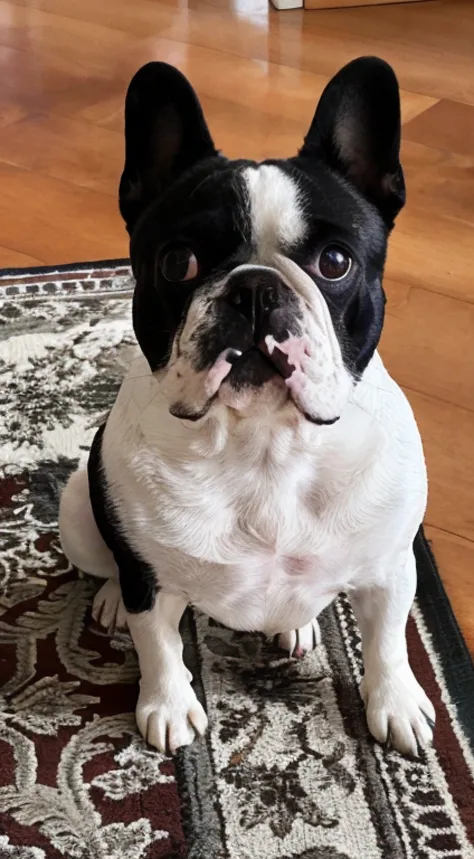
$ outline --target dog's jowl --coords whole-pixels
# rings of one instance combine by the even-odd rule
[[[400,112],[398,85],[392,69],[376,58],[360,58],[342,69],[325,89],[299,154],[282,161],[230,161],[216,150],[194,91],[179,71],[163,63],[149,63],[133,77],[126,99],[126,160],[120,184],[120,208],[131,239],[131,261],[136,282],[132,320],[142,355],[132,365],[107,420],[93,441],[88,467],[73,474],[61,501],[60,528],[65,553],[77,567],[107,580],[96,597],[93,611],[103,624],[127,623],[138,653],[141,675],[136,721],[144,737],[160,750],[175,750],[206,730],[207,721],[184,664],[178,623],[189,604],[233,629],[264,632],[297,657],[319,644],[318,614],[343,590],[349,594],[361,628],[365,673],[361,689],[373,737],[413,755],[431,739],[435,711],[409,667],[404,630],[417,583],[412,544],[425,512],[427,484],[422,446],[413,414],[401,390],[388,375],[377,352],[384,316],[383,271],[388,237],[406,196],[399,158]]]

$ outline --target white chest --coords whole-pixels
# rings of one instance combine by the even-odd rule
[[[154,500],[154,489],[136,499],[135,510],[140,509],[140,544],[150,563],[159,570],[160,583],[163,587],[178,588],[199,609],[231,628],[261,631],[271,635],[302,626],[321,611],[349,581],[354,567],[349,568],[350,545],[341,538],[341,519],[333,515],[328,499],[328,487],[322,494],[315,489],[313,472],[303,458],[282,473],[275,465],[267,469],[260,466],[242,468],[242,461],[234,459],[228,463],[200,463],[189,469],[193,474],[192,480],[184,480],[182,475],[167,467]]]
[[[272,635],[301,627],[307,623],[335,598],[341,586],[340,568],[333,570],[331,565],[321,567],[318,558],[310,556],[302,557],[262,555],[249,556],[247,564],[202,566],[198,582],[186,581],[190,601],[199,609],[230,628],[253,631],[260,631]]]
[[[386,375],[366,390],[359,384],[362,406],[352,405],[335,427],[319,429],[304,425],[304,436],[289,425],[245,422],[245,434],[216,420],[216,432],[182,426],[147,388],[137,402],[141,388],[124,385],[107,425],[103,455],[108,479],[114,490],[114,499],[133,544],[156,571],[160,585],[185,594],[192,603],[216,619],[234,628],[281,632],[304,625],[342,590],[385,568],[379,558],[393,550],[393,536],[417,528],[423,514],[426,492],[426,478],[420,441],[413,416],[401,392]],[[152,380],[139,378],[140,385]]]

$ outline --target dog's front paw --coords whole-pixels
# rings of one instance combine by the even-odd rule
[[[401,671],[387,671],[380,673],[366,673],[361,684],[360,691],[366,707],[367,721],[370,732],[379,743],[385,743],[403,754],[417,756],[420,749],[431,743],[435,721],[435,712],[433,706],[414,676],[408,665]]]
[[[152,686],[142,679],[140,685],[140,693],[136,710],[136,721],[141,734],[147,742],[161,752],[174,754],[178,748],[191,744],[196,734],[201,736],[205,733],[208,723],[207,717],[188,680],[189,673],[183,669],[179,677]]]
[[[278,644],[280,648],[289,652],[289,655],[297,658],[301,658],[318,646],[321,640],[321,635],[319,625],[317,620],[314,617],[310,622],[301,628],[284,633],[281,633],[278,637]]]

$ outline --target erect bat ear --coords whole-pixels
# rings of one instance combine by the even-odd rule
[[[119,197],[120,210],[130,234],[147,205],[159,196],[173,180],[200,160],[218,154],[214,146],[195,91],[182,73],[172,66],[161,62],[150,62],[136,73],[129,86],[125,103],[125,164],[120,184]]]
[[[394,219],[405,202],[405,183],[399,159],[401,124],[399,86],[393,69],[383,60],[373,57],[362,57],[346,65],[327,85],[322,95],[298,158],[325,160],[331,168],[340,173],[356,186],[367,198],[377,206],[388,226],[392,226]]]

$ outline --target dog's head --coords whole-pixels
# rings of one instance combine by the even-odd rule
[[[216,401],[246,414],[259,409],[276,410],[292,403],[310,422],[334,423],[340,416],[378,344],[383,323],[385,301],[382,280],[388,234],[405,198],[403,173],[399,162],[400,106],[397,81],[391,67],[376,58],[360,58],[342,69],[325,88],[299,155],[285,160],[260,163],[228,160],[216,151],[193,88],[178,70],[157,61],[141,68],[130,83],[126,101],[126,160],[120,186],[120,208],[131,237],[131,258],[136,281],[133,312],[136,336],[152,371],[158,372],[172,414],[192,421],[205,416]]]

